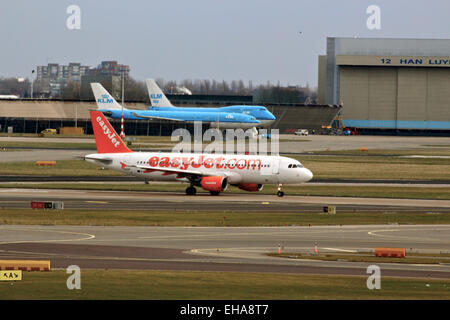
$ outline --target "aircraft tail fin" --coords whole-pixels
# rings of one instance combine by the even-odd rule
[[[100,109],[121,110],[122,110],[122,107],[106,89],[99,83],[91,83],[91,87],[97,104],[97,108]],[[126,110],[126,108],[123,109]]]
[[[151,105],[157,107],[174,107],[171,103],[167,98],[159,87],[154,79],[147,79],[146,82],[149,95],[150,99]]]
[[[97,151],[99,153],[117,153],[134,152],[128,148],[106,118],[101,111],[94,111],[90,111],[90,115],[96,143]]]

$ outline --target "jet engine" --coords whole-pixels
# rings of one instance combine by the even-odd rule
[[[253,192],[257,191],[261,191],[263,188],[263,184],[248,183],[246,184],[239,184],[236,186],[240,189],[247,191]]]
[[[226,177],[222,176],[212,176],[208,177],[202,177],[201,180],[201,187],[206,190],[212,192],[221,192],[226,190],[228,186],[228,181]]]

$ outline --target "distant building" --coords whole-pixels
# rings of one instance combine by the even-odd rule
[[[61,97],[64,89],[69,82],[76,82],[80,84],[81,90],[81,99],[89,99],[93,97],[90,93],[91,90],[89,84],[92,82],[101,82],[105,87],[110,89],[112,94],[116,95],[120,94],[121,80],[122,76],[129,78],[130,66],[121,64],[116,61],[102,61],[95,69],[88,66],[84,66],[79,63],[70,63],[67,65],[62,65],[55,63],[50,63],[46,66],[37,66],[37,76],[35,86],[35,95],[51,97]]]
[[[90,68],[89,66],[82,66],[81,63],[69,63],[69,65],[62,65],[55,63],[50,63],[46,66],[37,66],[37,80],[39,84],[39,93],[50,96],[60,96],[62,93],[62,91],[68,82],[72,81],[76,82],[80,82],[83,75],[85,75]]]
[[[124,65],[120,64],[119,65],[117,61],[102,61],[100,65],[97,66],[97,68],[91,69],[89,70],[88,75],[93,76],[99,75],[104,76],[120,76],[124,75],[126,79],[129,76],[130,68],[128,65]]]
[[[94,82],[98,82],[102,84],[105,88],[108,91],[115,97],[120,100],[121,96],[122,76],[126,79],[129,77],[130,67],[127,65],[118,64],[118,61],[102,61],[97,67],[89,70],[86,75],[82,76],[81,83],[81,99],[93,99],[93,95],[91,90],[90,83]]]

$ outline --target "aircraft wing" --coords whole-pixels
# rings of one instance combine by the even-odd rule
[[[178,119],[172,118],[156,116],[153,116],[141,115],[135,112],[132,112],[132,115],[136,117],[139,117],[144,119],[155,120],[164,120],[177,121],[184,122],[186,121]]]
[[[205,176],[222,176],[227,177],[230,175],[223,173],[204,173],[200,171],[190,170],[181,170],[176,168],[154,167],[142,165],[129,165],[122,163],[121,163],[123,167],[132,167],[145,170],[149,170],[149,172],[157,171],[164,172],[163,175],[177,174],[183,176],[196,176],[200,177]]]
[[[201,176],[206,175],[200,171],[190,170],[182,170],[174,168],[156,167],[141,165],[132,165],[122,164],[128,167],[132,167],[140,169],[164,172],[167,174],[165,175],[174,174],[179,174],[193,176]]]

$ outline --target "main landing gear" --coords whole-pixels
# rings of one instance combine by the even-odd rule
[[[196,188],[193,186],[189,186],[191,187],[187,187],[185,191],[186,195],[196,195]],[[214,196],[216,196],[220,194],[220,192],[216,191],[210,191],[210,194]]]
[[[284,196],[284,192],[282,190],[282,184],[279,184],[278,186],[278,190],[277,195],[278,197],[282,197]]]
[[[186,191],[186,195],[196,195],[196,188],[194,186],[191,186],[187,187],[185,193]]]

